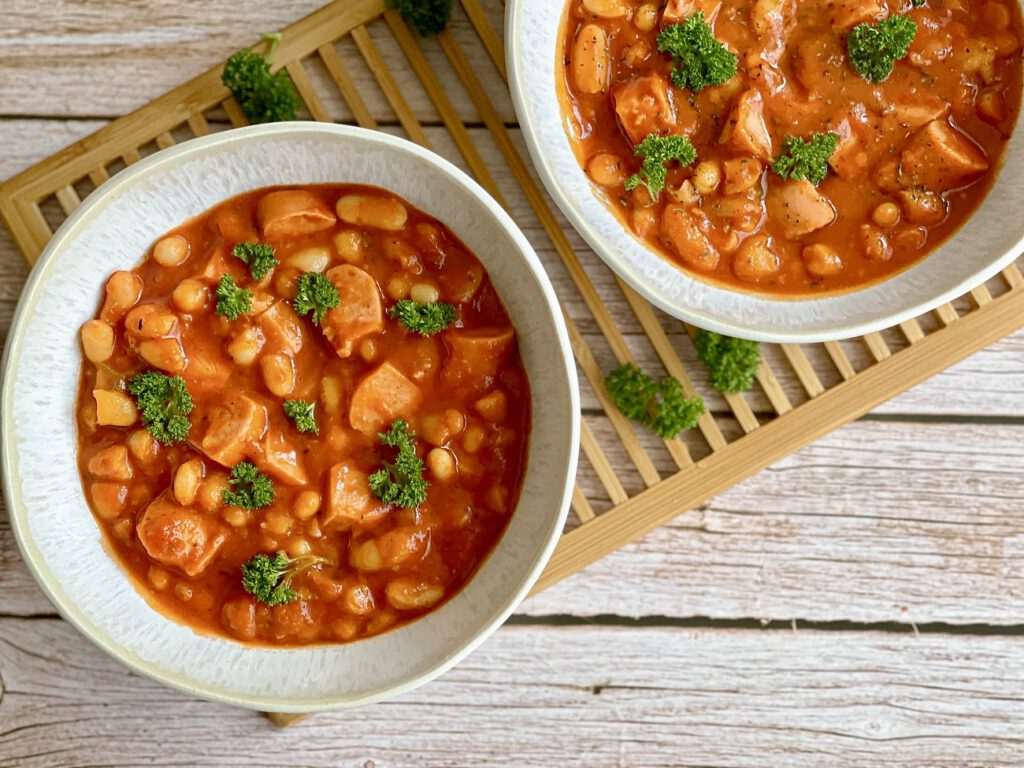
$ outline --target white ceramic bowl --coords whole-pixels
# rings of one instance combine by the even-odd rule
[[[361,705],[406,691],[433,678],[465,656],[504,621],[533,585],[562,531],[575,472],[579,425],[577,380],[566,330],[555,294],[534,251],[509,217],[480,187],[448,162],[406,141],[360,129],[310,123],[287,123],[241,129],[199,139],[159,153],[124,171],[91,195],[55,235],[33,272],[21,300],[5,352],[2,415],[3,482],[11,523],[26,563],[59,611],[93,642],[138,672],[200,697],[263,710],[297,712]],[[262,649],[197,634],[159,614],[146,603],[102,545],[101,534],[84,499],[76,467],[73,414],[80,362],[78,326],[94,315],[102,286],[112,271],[137,264],[149,245],[161,234],[234,195],[267,185],[355,181],[385,187],[447,224],[484,263],[514,322],[533,394],[533,427],[522,499],[501,542],[470,583],[438,611],[393,632],[351,644],[291,649]]]
[[[514,103],[532,158],[550,194],[576,229],[601,258],[634,289],[668,314],[706,329],[761,341],[807,343],[856,336],[886,328],[924,313],[963,294],[998,273],[1021,253],[1024,240],[1024,149],[1015,132],[997,181],[983,205],[951,239],[934,253],[893,278],[861,290],[811,299],[782,299],[731,290],[686,273],[636,239],[597,196],[597,189],[583,172],[571,148],[556,89],[556,78],[562,77],[560,42],[565,0],[507,0],[506,15],[507,64]]]

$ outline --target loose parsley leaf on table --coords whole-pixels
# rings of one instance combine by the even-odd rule
[[[646,187],[652,198],[656,200],[665,186],[667,171],[665,164],[674,160],[682,166],[691,165],[696,159],[696,150],[688,137],[676,135],[668,136],[660,136],[651,134],[635,147],[635,154],[642,159],[642,166],[639,172],[630,176],[625,183],[625,190],[631,190],[641,185]]]
[[[186,440],[192,424],[188,417],[194,407],[193,401],[186,387],[186,383],[180,375],[172,377],[156,371],[149,371],[133,376],[128,383],[128,390],[136,399],[136,403],[142,417],[142,422],[153,437],[160,442],[168,445]]]
[[[728,393],[735,393],[747,390],[752,387],[760,365],[760,348],[757,342],[733,338],[712,332],[701,330],[695,338],[694,342],[699,359],[708,367],[712,386],[717,390]]]
[[[248,267],[253,280],[260,280],[274,267],[281,263],[275,256],[275,250],[271,245],[249,242],[236,244],[233,248],[231,254],[245,263]]]
[[[664,27],[659,33],[657,39],[659,52],[670,54],[678,65],[671,74],[672,82],[678,87],[698,92],[708,87],[722,84],[736,75],[738,58],[716,39],[702,11],[689,16],[683,23]]]
[[[409,430],[409,425],[403,419],[396,419],[387,433],[378,433],[379,440],[386,446],[397,449],[394,462],[384,462],[384,467],[371,474],[369,480],[371,490],[375,496],[387,504],[413,509],[425,501],[429,484],[423,477],[424,464],[415,451],[415,434]]]
[[[816,185],[820,184],[828,174],[828,162],[838,147],[839,137],[836,133],[813,133],[809,140],[789,136],[784,143],[781,154],[777,157],[772,168],[782,179],[807,180]]]
[[[675,378],[667,377],[656,383],[653,379],[634,365],[628,363],[612,371],[605,379],[606,388],[614,404],[628,418],[648,427],[665,440],[675,438],[680,432],[694,427],[705,410],[704,402],[700,397],[687,398],[680,383]]]
[[[234,466],[227,481],[233,487],[222,491],[223,504],[241,507],[250,510],[259,509],[270,505],[275,500],[275,492],[272,480],[266,475],[260,472],[255,465],[247,461],[243,461]]]
[[[283,409],[285,413],[294,423],[298,432],[318,434],[318,428],[315,419],[315,403],[299,400],[286,400],[283,404]]]
[[[245,590],[269,607],[291,603],[297,597],[297,593],[290,586],[292,578],[301,571],[326,562],[324,558],[313,555],[308,555],[292,558],[280,551],[273,555],[258,554],[242,565],[242,585]]]
[[[223,84],[230,90],[249,121],[253,124],[295,120],[299,101],[296,91],[286,71],[281,70],[274,74],[270,73],[270,66],[281,40],[281,34],[263,34],[263,39],[270,42],[270,47],[265,57],[249,49],[244,49],[231,56],[226,63],[221,78]]]
[[[407,330],[428,337],[448,328],[457,319],[457,310],[453,305],[442,302],[421,303],[408,299],[402,299],[388,309],[388,314],[392,317],[398,319]]]
[[[387,0],[387,7],[399,11],[408,24],[414,27],[421,36],[426,37],[438,34],[447,26],[452,12],[453,0]]]
[[[322,274],[314,272],[307,272],[300,277],[297,284],[297,292],[293,303],[298,314],[303,315],[312,313],[312,322],[319,325],[330,310],[339,306],[340,298],[337,289],[329,279]]]

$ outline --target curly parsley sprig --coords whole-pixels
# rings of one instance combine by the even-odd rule
[[[378,433],[378,438],[385,446],[398,449],[393,462],[385,462],[383,467],[370,475],[369,482],[371,490],[375,496],[385,503],[410,509],[414,509],[425,501],[429,484],[423,477],[424,464],[415,451],[415,433],[410,431],[408,423],[401,419],[396,419],[387,433]]]
[[[318,429],[315,418],[315,403],[299,400],[286,400],[283,404],[283,409],[286,415],[294,422],[296,429],[300,432],[305,433],[318,434]]]
[[[221,76],[222,83],[232,92],[236,100],[250,122],[255,124],[282,121],[295,120],[299,99],[289,75],[283,69],[274,74],[270,73],[270,66],[282,38],[280,33],[262,35],[263,39],[271,42],[266,57],[245,48],[231,56],[226,63]]]
[[[771,168],[783,179],[807,180],[816,185],[820,184],[828,174],[828,162],[839,146],[839,136],[833,132],[812,134],[808,140],[790,136],[784,142],[781,154],[777,157]]]
[[[291,587],[291,580],[299,572],[326,562],[324,558],[314,555],[307,555],[291,558],[285,553],[280,551],[273,555],[261,554],[256,555],[241,566],[243,589],[261,602],[270,607],[291,603],[298,595]]]
[[[667,136],[659,136],[652,134],[643,140],[634,150],[636,155],[642,159],[642,166],[639,172],[630,176],[625,183],[626,190],[634,189],[642,184],[646,187],[652,198],[656,200],[665,186],[667,174],[665,164],[674,161],[683,166],[690,166],[696,159],[697,153],[689,138],[677,135]]]
[[[311,319],[314,324],[320,324],[329,311],[339,306],[340,302],[340,297],[337,289],[331,281],[322,274],[315,272],[306,272],[298,279],[296,295],[293,303],[296,310],[300,315],[312,314]]]
[[[701,330],[694,339],[696,350],[699,358],[708,367],[711,385],[717,390],[728,393],[736,393],[748,390],[752,387],[760,365],[760,347],[757,342],[733,338],[709,331]]]
[[[243,261],[248,267],[253,280],[259,281],[272,269],[280,263],[275,256],[275,250],[271,245],[249,242],[235,244],[230,255]]]
[[[215,292],[217,300],[216,313],[232,321],[250,310],[252,303],[253,296],[252,292],[237,285],[233,277],[226,274],[221,277]]]
[[[705,405],[701,397],[687,398],[679,381],[668,376],[657,383],[637,366],[627,363],[609,373],[605,380],[606,388],[614,404],[625,416],[649,428],[664,439],[673,439],[681,432],[695,426],[705,411]]]
[[[453,0],[387,0],[386,4],[388,8],[396,9],[400,12],[407,23],[414,27],[421,36],[428,37],[440,33],[447,25],[451,16],[453,5]]]
[[[738,58],[716,39],[702,11],[688,17],[683,23],[666,26],[659,33],[657,39],[659,52],[669,53],[678,65],[671,74],[671,80],[677,87],[698,92],[707,87],[721,85],[737,74]]]
[[[233,487],[222,491],[223,504],[241,507],[245,509],[252,510],[263,508],[272,504],[275,498],[275,492],[272,480],[266,475],[260,472],[255,465],[247,461],[243,461],[234,466],[227,481]]]
[[[148,371],[134,376],[128,381],[127,388],[134,397],[144,425],[153,437],[160,442],[168,445],[186,440],[192,424],[188,417],[195,405],[187,389],[185,380],[180,376],[171,377],[156,371]]]
[[[897,61],[907,56],[910,47],[916,37],[917,25],[909,16],[895,15],[873,25],[864,22],[855,27],[847,37],[847,46],[851,63],[856,71],[866,80],[874,84],[882,83],[891,75]]]
[[[407,330],[428,337],[444,330],[454,323],[458,315],[456,308],[452,305],[442,302],[421,303],[408,299],[402,299],[387,310],[390,317],[398,319]]]

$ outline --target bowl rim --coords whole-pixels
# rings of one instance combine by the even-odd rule
[[[503,624],[534,587],[562,534],[570,505],[577,465],[581,416],[578,379],[567,328],[554,289],[535,250],[506,211],[474,180],[446,159],[410,141],[381,132],[353,126],[307,121],[295,121],[237,128],[198,138],[157,152],[121,171],[92,192],[55,232],[32,269],[19,298],[0,366],[0,468],[2,489],[17,546],[34,579],[61,616],[99,648],[135,672],[197,698],[262,711],[304,713],[363,706],[410,691],[438,677],[467,656]],[[51,276],[50,263],[118,190],[140,177],[157,172],[184,157],[224,145],[264,138],[317,132],[363,142],[374,142],[396,152],[409,154],[466,189],[509,235],[536,281],[557,339],[570,403],[570,431],[562,491],[544,543],[518,589],[492,613],[456,650],[402,683],[353,694],[310,698],[236,694],[164,669],[140,657],[100,629],[64,593],[54,574],[50,573],[29,529],[21,486],[13,479],[18,452],[10,426],[14,423],[13,389],[24,340],[24,330],[42,287]],[[308,647],[269,649],[284,654]]]
[[[882,331],[927,313],[966,294],[994,277],[1017,259],[1024,245],[1024,232],[1006,252],[936,296],[862,322],[833,323],[811,330],[766,331],[758,327],[728,323],[669,299],[647,280],[639,275],[628,258],[619,255],[620,249],[599,234],[575,205],[553,169],[550,157],[539,137],[539,132],[526,94],[548,80],[534,72],[529,74],[523,71],[518,53],[521,48],[523,7],[528,0],[507,0],[504,30],[506,68],[514,109],[535,168],[549,194],[577,232],[604,263],[647,301],[672,317],[710,331],[760,342],[783,344],[807,344],[843,340]],[[819,296],[760,297],[790,303],[819,300],[824,301],[834,296],[850,296],[872,288],[923,262],[934,254],[934,250],[902,271],[880,281],[847,291]],[[640,246],[663,258],[630,233],[620,220],[623,233]],[[566,0],[554,0],[559,6],[559,28],[563,20]],[[1024,122],[1024,109],[1010,138],[1015,137]],[[718,287],[683,270],[690,279]],[[556,66],[559,51],[551,51],[550,60]],[[983,207],[989,196],[987,192],[978,207]]]

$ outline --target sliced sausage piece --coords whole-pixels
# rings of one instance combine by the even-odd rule
[[[268,429],[259,449],[254,452],[253,458],[259,466],[276,480],[288,485],[297,486],[305,485],[308,481],[308,476],[306,472],[296,449],[279,430]]]
[[[317,197],[305,190],[280,190],[268,194],[259,201],[257,208],[257,217],[261,230],[266,238],[285,238],[313,233],[333,226],[336,220],[335,214]]]
[[[507,360],[513,349],[515,338],[515,331],[509,326],[462,330],[457,330],[446,333],[444,337],[449,353],[449,358],[445,364],[442,374],[442,383],[453,388],[466,387],[473,391],[482,391],[489,389],[501,365]]]
[[[209,424],[199,445],[200,449],[213,460],[227,467],[231,467],[241,461],[250,451],[254,442],[262,438],[267,427],[267,415],[265,407],[245,395],[228,395],[224,403],[211,409],[203,418]]]
[[[670,205],[665,210],[662,217],[660,234],[663,241],[687,264],[699,269],[707,271],[715,269],[719,263],[719,254],[688,210],[683,205]]]
[[[258,316],[257,321],[269,340],[277,345],[283,350],[294,354],[300,351],[303,343],[302,326],[299,318],[288,301],[282,299],[275,302],[266,310]]]
[[[340,358],[350,357],[356,343],[367,336],[382,331],[384,323],[383,310],[379,288],[374,278],[363,270],[351,265],[343,265],[329,270],[325,275],[337,288],[340,300],[339,306],[328,312],[321,325],[325,336],[335,349]]]
[[[720,139],[721,143],[730,147],[740,154],[752,155],[770,163],[773,159],[772,145],[770,135],[763,114],[764,105],[762,97],[756,89],[750,89],[742,94],[733,107]]]
[[[341,462],[331,467],[328,473],[326,503],[323,512],[323,526],[345,529],[361,525],[367,525],[376,521],[387,512],[387,507],[371,493],[367,474],[345,462]]]
[[[942,192],[963,186],[989,169],[990,165],[983,151],[966,136],[943,119],[930,122],[909,138],[902,154],[900,172],[902,181],[910,186],[921,186],[937,192]]]
[[[772,220],[781,223],[785,237],[793,239],[799,238],[830,225],[836,219],[836,212],[831,202],[807,180],[800,181],[789,181],[773,185],[769,190],[767,198],[768,213]]]
[[[180,569],[188,576],[194,577],[203,573],[213,560],[226,539],[223,529],[216,520],[198,512],[193,508],[180,506],[164,493],[149,504],[140,517],[137,524],[137,536],[150,557],[164,565]]]
[[[664,135],[670,133],[676,124],[676,114],[670,94],[668,81],[660,75],[650,75],[632,80],[627,84],[617,87],[613,92],[616,114],[620,125],[634,145],[639,144],[650,134]]]
[[[395,418],[409,418],[422,401],[422,394],[418,387],[390,363],[386,362],[362,379],[356,387],[352,395],[349,413],[350,422],[353,428],[360,432],[369,435],[385,430]]]
[[[933,93],[917,89],[915,92],[906,92],[898,94],[893,101],[891,119],[895,120],[900,127],[916,130],[929,123],[936,120],[944,121],[951,111],[951,105],[945,100]]]

